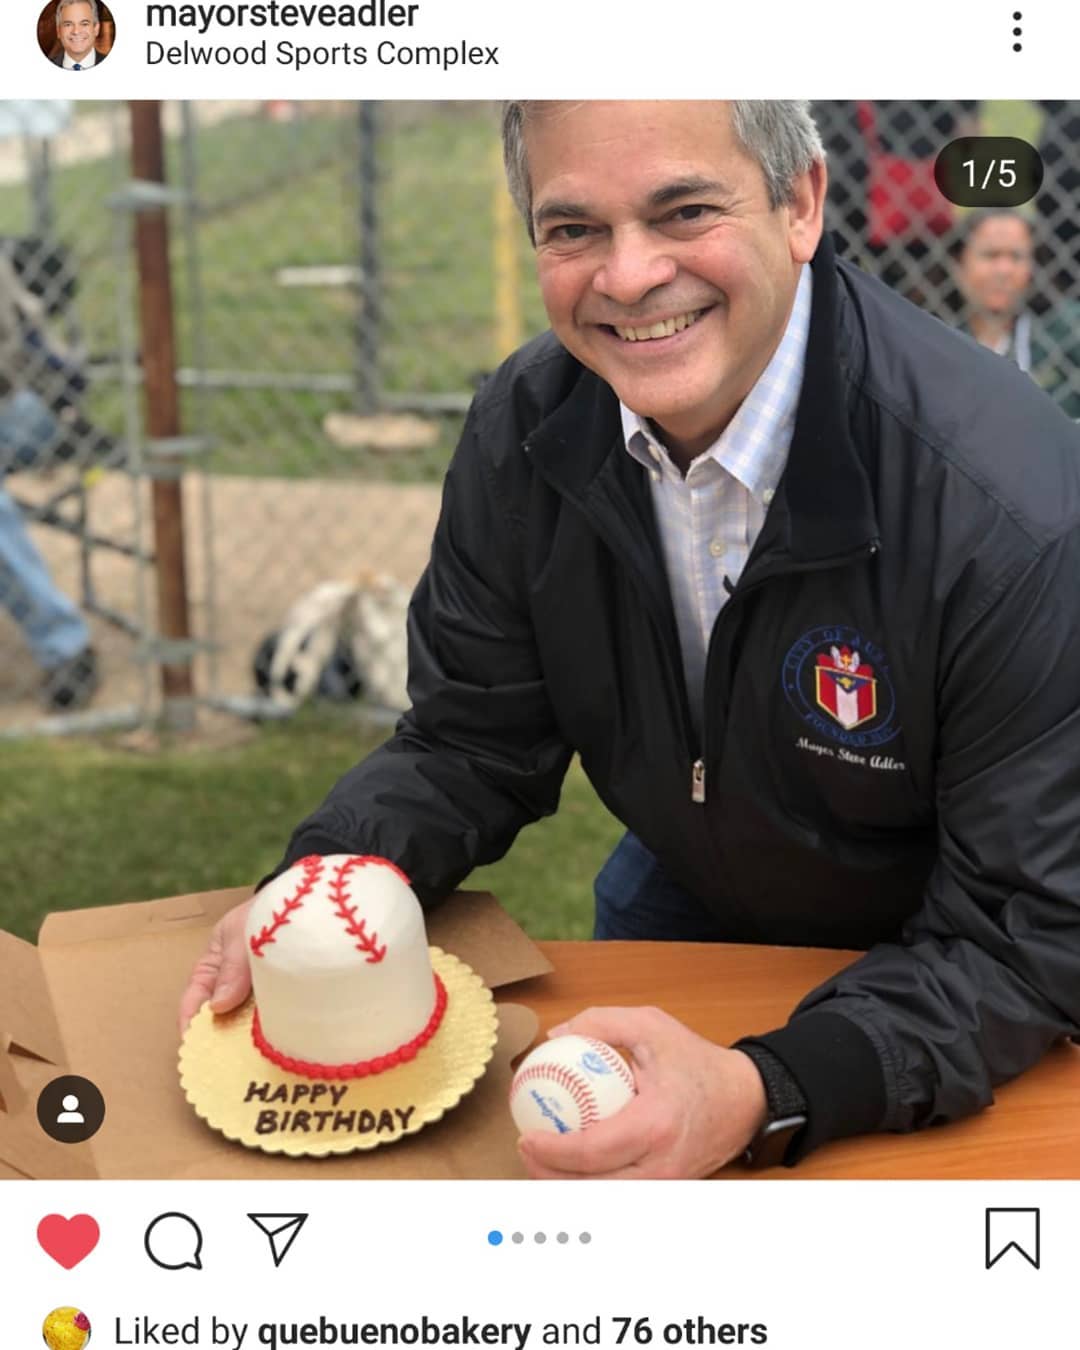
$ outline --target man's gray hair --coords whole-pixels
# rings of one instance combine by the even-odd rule
[[[735,100],[730,103],[732,128],[741,147],[762,169],[770,205],[774,209],[793,200],[795,180],[817,161],[825,159],[825,151],[808,100]],[[532,197],[524,138],[525,124],[534,106],[528,101],[505,101],[502,106],[502,133],[504,161],[510,193],[527,226],[532,239]]]
[[[88,3],[92,12],[92,19],[95,24],[99,22],[99,15],[98,0],[59,0],[56,12],[56,24],[58,28],[60,24],[63,11],[73,4],[80,3]]]

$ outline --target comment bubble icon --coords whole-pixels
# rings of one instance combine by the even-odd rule
[[[203,1236],[197,1223],[188,1215],[178,1212],[166,1212],[156,1217],[147,1227],[144,1237],[144,1244],[148,1257],[159,1267],[167,1270],[202,1269],[201,1254]]]

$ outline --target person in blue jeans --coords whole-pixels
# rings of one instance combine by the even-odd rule
[[[13,391],[0,400],[0,601],[23,631],[36,662],[42,671],[41,698],[48,711],[57,713],[75,711],[89,702],[98,684],[97,663],[86,622],[71,599],[58,588],[31,537],[19,508],[2,487],[2,475],[10,468],[28,465],[58,437],[58,419],[35,392],[24,388]]]
[[[637,940],[711,942],[724,940],[719,926],[704,904],[668,877],[655,855],[629,830],[618,842],[594,880],[595,910],[593,940]]]

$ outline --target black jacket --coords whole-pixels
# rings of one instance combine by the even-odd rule
[[[712,632],[707,665],[703,744],[693,735],[675,622],[643,470],[624,450],[614,393],[547,334],[513,356],[478,393],[448,475],[431,558],[410,609],[410,709],[387,744],[344,777],[289,844],[289,862],[309,852],[368,851],[394,858],[429,902],[507,850],[521,826],[556,809],[562,778],[574,749],[605,804],[657,855],[672,878],[708,903],[729,941],[867,948],[867,954],[804,999],[785,1028],[761,1037],[798,1080],[810,1105],[802,1152],[829,1138],[877,1129],[906,1130],[968,1114],[992,1101],[992,1087],[1031,1066],[1054,1040],[1080,1028],[1080,434],[1025,375],[835,257],[827,240],[814,260],[814,296],[804,381],[787,468],[747,565]],[[696,761],[704,763],[704,802],[692,790]]]
[[[57,66],[63,68],[65,51],[61,48],[59,51],[49,58],[52,63]],[[95,64],[88,69],[94,69],[106,60],[108,53],[104,53],[95,49]]]

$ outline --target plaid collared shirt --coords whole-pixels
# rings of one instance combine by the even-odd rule
[[[790,319],[775,354],[719,438],[692,461],[685,479],[646,420],[620,404],[624,438],[628,452],[646,468],[676,616],[692,715],[700,734],[705,666],[709,638],[717,616],[728,595],[725,582],[734,587],[754,545],[786,463],[804,371],[812,295],[811,268],[803,266]]]

